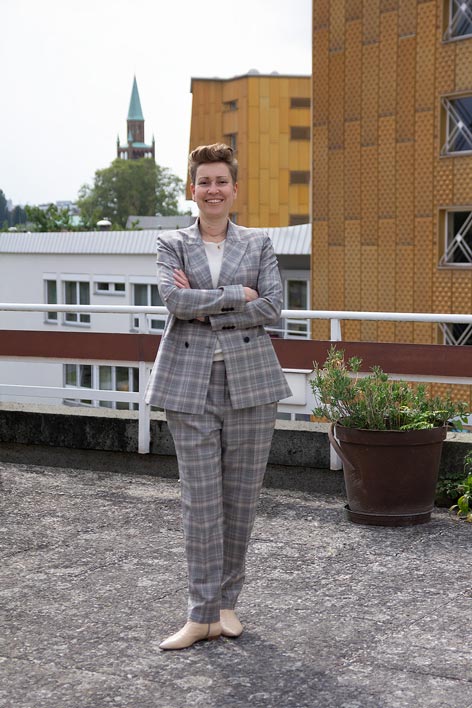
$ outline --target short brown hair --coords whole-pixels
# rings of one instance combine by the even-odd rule
[[[223,143],[218,143],[210,145],[196,147],[190,154],[188,159],[189,167],[189,175],[192,184],[195,184],[197,170],[200,165],[215,162],[224,162],[228,167],[233,183],[237,183],[238,163],[234,155],[233,149],[229,146]]]

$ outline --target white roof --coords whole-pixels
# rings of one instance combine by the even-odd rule
[[[304,224],[302,225],[283,227],[276,227],[268,228],[268,233],[272,240],[276,255],[309,255],[311,252],[312,231],[311,224]]]
[[[145,254],[154,253],[157,235],[160,231],[96,231],[92,232],[64,232],[0,233],[0,253],[47,254],[88,254],[92,255],[101,254]]]
[[[92,255],[101,254],[110,255],[129,254],[144,255],[155,254],[157,236],[162,234],[162,230],[150,230],[134,231],[119,231],[69,232],[48,232],[20,233],[8,232],[0,233],[0,254],[87,254]],[[277,255],[309,255],[311,251],[311,223],[288,227],[269,228],[268,232],[273,241],[274,249]]]

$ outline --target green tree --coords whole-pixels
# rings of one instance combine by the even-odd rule
[[[10,222],[12,226],[20,226],[24,227],[27,219],[26,214],[26,209],[20,206],[21,205],[16,205],[10,213]]]
[[[46,211],[36,206],[25,206],[26,216],[30,230],[36,232],[65,231],[75,230],[71,220],[71,215],[67,209],[60,209],[54,204],[49,204]]]
[[[184,213],[178,210],[178,200],[179,196],[183,195],[185,188],[184,181],[175,175],[167,168],[157,165],[157,179],[156,183],[157,209],[156,213],[166,216],[178,215]]]
[[[8,228],[9,220],[9,214],[7,204],[7,200],[3,190],[0,189],[0,228]]]
[[[109,167],[96,171],[93,186],[84,185],[79,192],[78,206],[84,226],[92,229],[100,218],[108,218],[115,228],[125,228],[129,215],[151,216],[157,213],[164,215],[176,215],[180,213],[178,209],[178,199],[184,190],[183,180],[173,174],[169,170],[158,165],[148,157],[138,160],[124,160],[116,158]]]

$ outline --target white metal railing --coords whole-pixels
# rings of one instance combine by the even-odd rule
[[[306,310],[296,309],[290,310],[286,309],[281,311],[281,318],[308,319],[349,320],[386,321],[445,323],[459,323],[472,322],[472,314],[422,313],[415,313],[372,311],[326,310]],[[109,305],[86,305],[10,303],[0,303],[0,311],[51,312],[118,313],[161,315],[167,315],[168,311],[164,306]]]
[[[150,406],[144,401],[144,394],[149,377],[149,366],[144,362],[139,362],[139,392],[125,392],[86,388],[31,386],[16,384],[0,384],[0,393],[19,396],[40,395],[45,398],[92,399],[107,401],[138,403],[139,436],[138,447],[139,453],[148,453],[150,445]],[[301,319],[326,319],[330,321],[330,340],[342,342],[341,323],[344,320],[414,322],[449,324],[457,323],[472,324],[472,315],[437,313],[416,313],[370,312],[334,310],[283,310],[280,318]],[[133,314],[139,316],[140,327],[137,332],[147,332],[145,325],[146,317],[152,315],[168,315],[168,310],[164,307],[121,305],[83,305],[8,303],[0,303],[0,312],[65,312],[84,313]],[[311,392],[309,384],[309,371],[285,369],[287,377],[304,376],[303,384],[293,379],[289,384],[295,383],[300,400]],[[472,377],[413,377],[401,376],[413,380],[436,381],[446,380],[451,383],[472,385]],[[339,461],[332,454],[332,468],[339,468]],[[299,408],[300,412],[305,412],[306,405],[304,409]],[[283,403],[279,408],[285,409]],[[291,407],[287,401],[286,408]]]
[[[332,340],[341,341],[341,321],[346,320],[377,321],[415,322],[446,324],[462,323],[472,325],[472,315],[460,314],[432,313],[408,313],[365,311],[318,310],[286,310],[281,311],[281,319],[329,319],[331,324],[330,331]],[[128,314],[143,315],[168,315],[168,309],[162,306],[72,305],[54,304],[0,303],[0,311],[35,312],[58,312],[89,313]],[[285,331],[274,328],[267,328],[273,331]]]

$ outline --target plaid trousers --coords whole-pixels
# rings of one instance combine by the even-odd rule
[[[191,414],[166,410],[167,421],[175,444],[180,476],[183,523],[189,586],[188,619],[203,623],[218,621],[220,609],[234,609],[244,581],[246,553],[255,518],[257,504],[270,450],[277,410],[277,402],[241,409],[232,409],[224,361],[213,362],[204,414]]]

